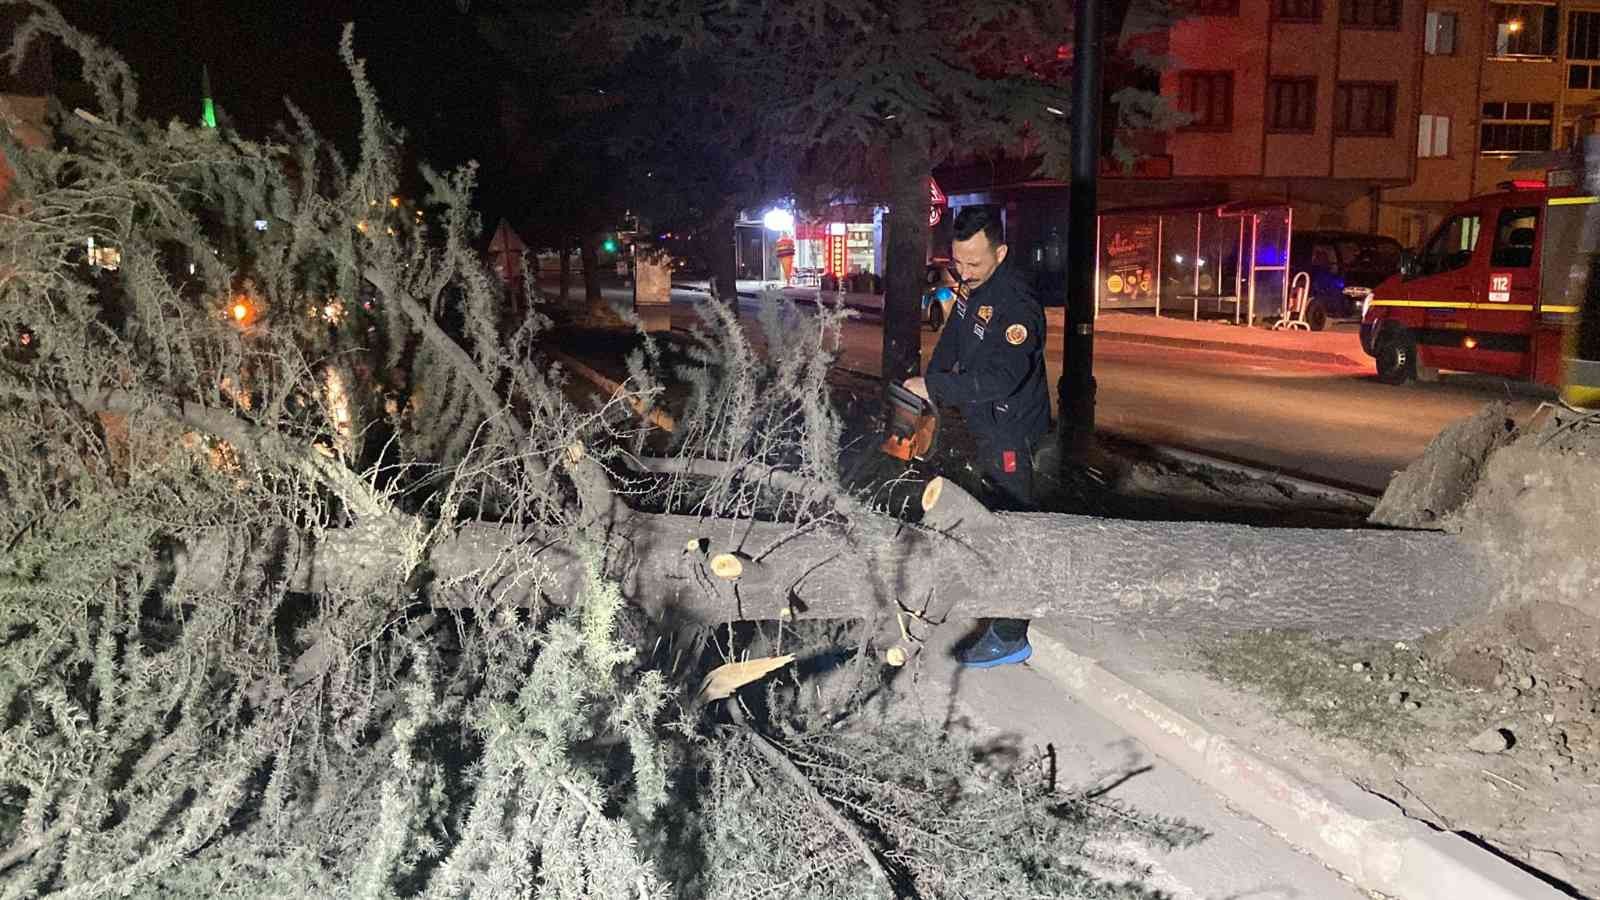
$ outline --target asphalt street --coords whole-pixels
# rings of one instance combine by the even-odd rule
[[[1096,343],[1097,427],[1102,431],[1143,442],[1170,445],[1378,493],[1395,473],[1420,455],[1429,441],[1444,427],[1496,400],[1509,400],[1517,417],[1529,415],[1546,395],[1536,388],[1489,377],[1445,373],[1438,382],[1391,386],[1378,383],[1369,369],[1102,339]],[[878,317],[863,312],[844,327],[839,365],[874,376],[880,372],[881,326]],[[693,305],[707,301],[705,293],[674,289],[671,321],[682,328],[694,320]],[[1062,334],[1053,327],[1047,337],[1047,365],[1053,400],[1062,360]],[[619,307],[632,303],[629,288],[607,288],[606,298]],[[938,334],[923,329],[924,361],[930,355]],[[741,306],[753,314],[762,301],[746,299]]]
[[[1538,389],[1495,378],[1445,373],[1438,382],[1391,386],[1377,382],[1371,370],[1239,354],[1100,339],[1096,344],[1097,429],[1139,441],[1181,447],[1379,493],[1395,473],[1420,456],[1429,441],[1443,428],[1496,400],[1509,400],[1518,418],[1532,413],[1541,398]],[[840,364],[876,375],[881,367],[881,324],[875,316],[862,315],[845,326]],[[1062,363],[1062,333],[1053,327],[1047,337],[1047,366],[1053,401]],[[938,334],[924,329],[923,360],[928,360]]]

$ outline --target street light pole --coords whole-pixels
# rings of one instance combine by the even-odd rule
[[[1063,366],[1058,388],[1063,459],[1079,456],[1088,449],[1094,432],[1096,384],[1093,375],[1093,357],[1098,230],[1097,221],[1097,182],[1100,154],[1100,128],[1102,97],[1102,58],[1103,0],[1074,0],[1074,61],[1071,118],[1068,268]]]

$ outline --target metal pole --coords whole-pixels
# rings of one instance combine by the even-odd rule
[[[1196,213],[1196,220],[1194,254],[1191,259],[1193,291],[1193,320],[1198,322],[1198,309],[1200,301],[1200,262],[1201,242],[1202,213]]]
[[[1094,322],[1097,286],[1095,282],[1098,257],[1097,184],[1100,142],[1103,0],[1074,0],[1074,67],[1072,87],[1068,256],[1069,274],[1066,300],[1062,374],[1058,387],[1063,458],[1080,457],[1088,450],[1094,433],[1096,384],[1093,375]]]
[[[1249,326],[1253,327],[1255,315],[1256,276],[1254,265],[1259,232],[1259,215],[1253,214],[1251,225],[1251,243],[1252,265],[1251,277],[1248,285],[1249,311],[1247,322]],[[1236,306],[1236,325],[1237,323],[1237,304]]]
[[[1235,325],[1239,325],[1241,302],[1241,292],[1243,273],[1245,264],[1244,253],[1244,225],[1242,215],[1240,221],[1238,239],[1236,243],[1236,263],[1235,282],[1233,294],[1233,304],[1235,308]],[[1254,266],[1256,249],[1253,232],[1249,258],[1251,270],[1251,279],[1254,279]],[[1219,271],[1219,285],[1220,283],[1220,269]]]
[[[1103,219],[1097,215],[1096,220],[1095,255],[1095,268],[1093,293],[1094,299],[1094,321],[1098,322],[1100,311],[1099,292],[1104,281],[1104,275],[1101,269],[1101,255],[1100,250],[1101,244]]]
[[[1287,309],[1287,302],[1289,290],[1289,281],[1292,274],[1293,224],[1293,207],[1289,205],[1286,220],[1286,239],[1284,248],[1282,286],[1280,293],[1280,319]]]
[[[1165,251],[1163,234],[1164,217],[1157,215],[1157,224],[1156,246],[1154,267],[1155,315],[1159,319],[1161,310],[1161,298],[1163,283],[1162,277],[1163,265],[1163,256]]]

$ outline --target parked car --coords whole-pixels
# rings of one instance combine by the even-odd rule
[[[1361,315],[1363,303],[1383,280],[1399,272],[1402,246],[1392,238],[1355,232],[1324,230],[1295,231],[1291,259],[1291,279],[1300,272],[1309,273],[1310,291],[1305,319],[1312,330],[1322,330],[1329,318],[1356,318]]]

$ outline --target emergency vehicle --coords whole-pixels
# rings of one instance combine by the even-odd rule
[[[1582,191],[1582,167],[1569,164],[1550,171],[1545,179],[1504,182],[1499,192],[1478,196],[1456,206],[1416,253],[1406,255],[1401,272],[1380,283],[1364,305],[1360,335],[1363,349],[1375,359],[1378,380],[1395,385],[1418,377],[1429,379],[1441,369],[1494,374],[1560,387],[1569,404],[1600,407],[1600,300],[1590,286],[1600,244],[1600,222],[1589,224],[1588,217],[1600,214],[1596,197]]]

